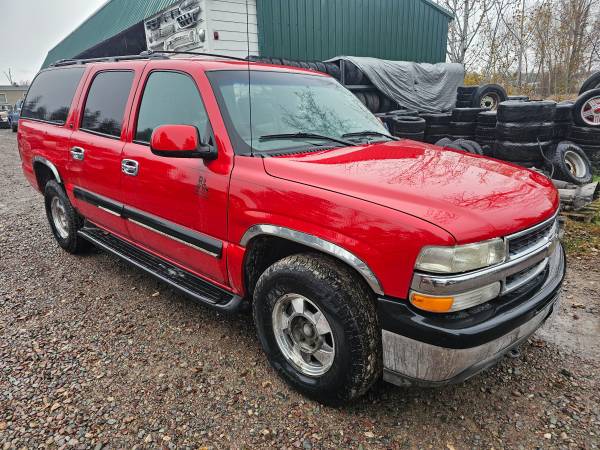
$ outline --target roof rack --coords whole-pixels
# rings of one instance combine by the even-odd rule
[[[85,64],[99,62],[115,62],[127,60],[157,59],[170,59],[166,56],[162,56],[158,54],[146,55],[141,54],[137,55],[129,55],[106,57],[93,58],[81,59],[62,59],[55,62],[48,67],[59,67],[72,65]]]
[[[73,65],[85,64],[99,62],[114,62],[130,60],[157,59],[169,59],[169,55],[181,54],[199,56],[209,56],[219,58],[229,59],[239,61],[248,62],[247,59],[231,56],[213,53],[184,51],[156,51],[146,50],[137,55],[129,55],[105,57],[81,59],[62,59],[55,62],[48,67],[59,67]]]
[[[248,60],[243,58],[226,55],[214,53],[206,52],[179,51],[156,51],[148,50],[140,53],[140,55],[145,55],[151,57],[154,55],[164,55],[175,54],[173,55],[179,54],[199,56],[209,56],[219,58],[228,59],[245,62],[248,62]]]

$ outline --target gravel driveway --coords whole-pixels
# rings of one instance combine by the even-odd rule
[[[523,346],[520,357],[504,360],[496,367],[460,385],[436,389],[398,388],[381,382],[362,401],[341,409],[326,408],[291,391],[273,372],[262,354],[249,316],[226,317],[198,305],[110,255],[98,251],[84,257],[71,256],[57,247],[47,226],[41,196],[28,185],[21,172],[15,133],[0,129],[0,448],[187,448],[447,448],[598,448],[600,444],[600,270],[599,257],[571,261],[561,313],[557,320]]]

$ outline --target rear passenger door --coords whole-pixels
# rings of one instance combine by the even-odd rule
[[[122,137],[126,115],[133,93],[136,77],[136,70],[108,69],[101,68],[90,74],[87,91],[82,97],[77,123],[71,139],[69,158],[69,170],[73,186],[73,192],[78,210],[87,218],[96,224],[106,228],[115,233],[123,236],[127,236],[127,229],[121,214],[123,201],[121,189],[121,155],[124,144]]]

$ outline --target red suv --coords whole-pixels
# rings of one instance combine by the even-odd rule
[[[306,70],[214,58],[155,57],[62,62],[36,75],[22,109],[18,140],[24,175],[43,194],[49,223],[59,246],[72,253],[84,252],[90,243],[119,256],[206,305],[229,312],[251,306],[260,342],[272,366],[285,380],[305,394],[328,404],[340,404],[364,394],[379,377],[400,385],[436,385],[462,381],[494,363],[538,329],[556,307],[565,269],[564,253],[558,239],[558,194],[548,179],[538,173],[487,158],[389,136],[383,125],[345,88],[328,76]]]

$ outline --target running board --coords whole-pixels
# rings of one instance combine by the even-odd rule
[[[89,241],[95,245],[119,257],[145,271],[197,301],[203,304],[222,311],[235,312],[244,307],[245,303],[241,297],[230,293],[207,281],[127,242],[103,230],[92,225],[88,225],[78,231],[78,235]]]

